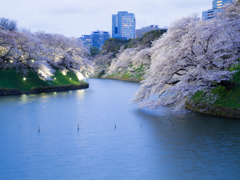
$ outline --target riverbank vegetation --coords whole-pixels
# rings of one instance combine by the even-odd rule
[[[30,70],[31,70],[39,74],[40,77],[46,80],[50,80],[52,76],[56,69],[58,69],[64,73],[69,70],[68,69],[74,72],[80,77],[88,76],[92,69],[91,63],[88,59],[84,57],[87,51],[77,39],[73,38],[68,38],[61,35],[55,34],[49,34],[42,32],[33,33],[2,30],[0,28],[0,69],[5,69],[14,68],[20,73],[26,74]]]
[[[235,67],[233,67],[229,70],[237,70],[237,72],[235,73],[227,84],[223,85],[219,85],[219,84],[210,91],[199,91],[195,94],[192,96],[190,100],[197,106],[197,105],[202,103],[211,105],[216,106],[231,107],[236,108],[240,108],[240,98],[239,94],[240,90],[240,67],[239,65]]]
[[[1,80],[0,81],[0,90],[9,90],[13,89],[18,90],[21,92],[29,92],[31,89],[36,88],[40,88],[52,86],[58,87],[57,86],[73,85],[84,84],[88,84],[83,80],[79,80],[75,73],[71,71],[69,71],[64,75],[58,70],[56,70],[54,74],[51,78],[53,79],[52,81],[48,81],[41,79],[37,73],[33,71],[29,71],[26,75],[19,73],[14,69],[11,69],[7,70],[1,70],[0,73]]]
[[[154,30],[144,34],[142,38],[139,38],[127,40],[122,40],[118,39],[110,38],[103,47],[102,51],[99,55],[95,56],[93,60],[93,64],[95,69],[93,76],[94,77],[112,78],[121,79],[136,80],[140,81],[145,73],[146,70],[149,69],[150,63],[150,57],[148,53],[150,47],[153,41],[157,39],[167,31],[165,30]]]
[[[131,102],[140,103],[140,107],[145,107],[156,108],[161,106],[168,107],[174,107],[178,109],[184,108],[187,101],[196,93],[206,93],[211,95],[207,101],[214,103],[220,103],[222,97],[230,98],[229,93],[238,88],[238,82],[234,86],[232,82],[234,75],[238,70],[231,71],[231,68],[239,65],[240,49],[240,38],[239,34],[240,26],[240,3],[236,2],[226,8],[224,13],[218,14],[218,17],[207,21],[203,21],[194,14],[188,17],[176,21],[172,23],[167,33],[155,42],[150,50],[151,56],[151,66],[145,75],[140,88]],[[212,92],[219,90],[219,96],[212,94]],[[233,99],[236,94],[232,93]]]
[[[34,86],[48,86],[50,85],[54,86],[59,85],[74,84],[78,83],[89,76],[93,69],[91,61],[85,57],[90,53],[83,46],[81,42],[74,38],[68,38],[58,34],[50,34],[43,32],[32,33],[29,31],[17,31],[16,22],[8,21],[4,18],[0,22],[0,73],[1,77],[0,84],[0,88],[16,88],[20,90],[26,91],[30,89]],[[26,80],[22,81],[24,77]],[[14,28],[10,28],[14,26]]]
[[[240,118],[240,98],[239,94],[240,90],[240,68],[238,65],[237,67],[233,67],[230,69],[238,70],[233,76],[230,80],[229,82],[224,82],[228,84],[222,85],[218,85],[220,84],[214,85],[217,87],[215,87],[209,91],[205,91],[203,90],[199,91],[186,101],[186,108],[193,111],[202,113],[207,114],[220,116],[231,117]]]

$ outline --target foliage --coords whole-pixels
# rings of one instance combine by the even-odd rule
[[[99,54],[99,48],[94,46],[92,47],[90,47],[90,52],[91,56],[95,56],[95,55]]]
[[[128,48],[135,48],[141,45],[143,45],[145,47],[151,47],[152,43],[153,42],[159,38],[165,33],[168,31],[166,30],[152,30],[152,31],[145,33],[141,38],[137,38],[130,40],[130,42],[124,47],[125,49]]]
[[[99,55],[94,57],[93,61],[94,69],[95,67],[94,77],[99,77],[100,75],[104,77],[125,78],[128,76],[127,78],[134,80],[141,80],[147,69],[149,69],[151,61],[150,56],[149,47],[151,47],[152,42],[161,36],[167,30],[155,30],[147,33],[141,38],[132,39],[128,40],[123,40],[111,38],[107,41],[103,47],[103,52]]]
[[[132,79],[134,80],[138,80],[141,79],[145,72],[145,70],[149,69],[150,65],[150,63],[149,48],[144,48],[143,50],[141,46],[137,48],[130,48],[126,49],[116,57],[112,60],[111,65],[110,64],[107,74],[106,72],[106,76],[114,74],[114,77],[119,78],[123,77],[127,75]]]
[[[240,108],[240,98],[239,94],[240,90],[240,65],[235,65],[229,69],[231,69],[231,71],[237,71],[230,80],[230,81],[235,82],[232,84],[234,85],[230,87],[222,85],[217,84],[217,86],[215,87],[209,92],[200,91],[194,94],[191,98],[191,99],[195,104],[198,103],[209,103],[215,106],[222,106],[227,107]],[[217,98],[214,102],[209,101],[209,97],[213,99],[214,97],[218,97]]]
[[[140,103],[140,107],[145,107],[156,108],[160,106],[174,107],[178,109],[184,108],[186,100],[190,98],[194,94],[199,91],[211,92],[214,83],[221,84],[224,82],[230,82],[234,71],[230,72],[229,70],[232,65],[238,63],[240,44],[239,28],[240,22],[240,3],[235,3],[234,5],[227,8],[225,12],[219,15],[218,17],[211,20],[205,21],[200,20],[196,14],[173,22],[167,33],[166,33],[159,39],[153,43],[153,46],[150,51],[152,64],[145,75],[145,79],[137,93],[136,93],[132,102]]]
[[[124,40],[113,38],[109,38],[102,47],[103,50],[109,52],[114,52],[115,55],[123,44],[124,45],[128,43],[130,41],[128,40]]]
[[[240,83],[238,82],[237,84],[230,89],[228,89],[225,87],[220,85],[211,90],[209,94],[209,92],[200,91],[195,94],[191,97],[191,99],[195,104],[202,103],[210,104],[216,106],[222,106],[227,107],[240,108],[240,98],[239,94],[240,90]],[[214,101],[211,101],[211,99],[214,99]],[[217,97],[216,99],[214,98]]]
[[[17,26],[17,22],[16,21],[5,18],[0,18],[0,28],[1,26],[4,30],[13,31],[17,31],[18,30]]]
[[[106,72],[110,65],[112,60],[115,56],[115,54],[113,53],[106,53],[108,54],[103,55],[105,54],[100,54],[94,57],[93,61],[94,69],[94,74],[93,72],[92,77],[99,77],[103,75],[105,75]]]
[[[26,92],[33,88],[34,87],[44,87],[53,86],[77,84],[82,84],[82,81],[80,81],[74,72],[70,71],[64,76],[58,69],[52,77],[55,80],[51,81],[45,81],[39,78],[38,74],[35,72],[31,71],[30,70],[26,76],[22,74],[17,72],[15,69],[11,69],[7,70],[2,69],[1,71],[0,69],[0,78],[1,76],[0,85],[0,89],[15,89]],[[25,80],[23,79],[26,78]]]
[[[58,34],[49,34],[42,32],[33,33],[27,32],[6,31],[0,29],[0,69],[6,69],[13,68],[22,73],[27,74],[31,70],[38,73],[41,78],[47,80],[52,80],[51,76],[55,73],[55,69],[59,69],[62,73],[66,73],[68,70],[75,72],[80,79],[87,77],[92,71],[92,65],[90,61],[84,57],[87,50],[83,46],[81,42],[74,38],[68,38]]]
[[[107,52],[114,52],[114,54],[117,54],[119,51],[121,46],[124,46],[124,49],[131,48],[135,48],[142,45],[146,47],[150,47],[152,42],[159,38],[162,34],[163,34],[168,30],[155,30],[148,32],[144,34],[142,38],[138,38],[126,40],[124,40],[113,38],[109,38],[105,43],[103,46],[103,50]]]
[[[128,43],[124,46],[124,49],[131,48],[135,48],[139,46],[139,45],[143,43],[141,43],[141,38],[137,38],[133,39],[130,39]]]

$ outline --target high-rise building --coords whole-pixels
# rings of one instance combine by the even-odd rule
[[[83,36],[79,38],[82,42],[85,47],[89,49],[91,45],[91,35],[81,35]]]
[[[214,10],[215,9],[223,9],[223,8],[225,4],[233,2],[233,0],[213,0],[212,5]]]
[[[118,32],[118,16],[119,15],[116,14],[112,15],[112,38],[118,38],[119,37]]]
[[[91,47],[99,47],[97,48],[101,49],[105,42],[110,37],[110,33],[106,31],[101,31],[97,30],[99,31],[93,31],[91,34]]]
[[[223,9],[226,4],[233,2],[233,0],[213,0],[212,5],[212,9],[206,10],[208,11],[203,11],[202,14],[202,18],[205,20],[211,19],[217,16],[218,13],[223,12],[224,9]]]
[[[131,38],[132,39],[136,38],[135,37],[136,23],[135,15],[133,13],[129,13],[126,11],[121,11],[117,13],[119,14],[113,14],[112,17],[112,37],[114,38],[125,39],[127,40]]]

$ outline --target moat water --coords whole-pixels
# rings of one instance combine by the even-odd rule
[[[154,111],[146,109],[137,109],[137,105],[128,103],[139,87],[138,83],[114,80],[96,79],[89,79],[90,89],[44,94],[0,97],[0,179],[7,180],[54,179],[111,180],[131,180],[188,179],[239,179],[240,175],[240,119],[224,118],[191,113],[183,114],[173,114],[170,110],[165,108]],[[40,132],[37,131],[40,124]]]

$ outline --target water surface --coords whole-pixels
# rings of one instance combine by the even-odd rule
[[[143,109],[137,109],[138,106],[128,103],[139,87],[138,83],[114,80],[96,79],[89,79],[90,89],[44,94],[0,97],[0,179],[22,179],[26,180],[31,179],[101,179],[127,180],[138,179],[148,180],[171,179],[240,179],[240,121],[236,119],[215,117],[191,113],[179,115],[174,114],[168,109],[161,109],[154,111]],[[37,131],[40,124],[40,133]],[[78,123],[80,128],[78,132]]]

